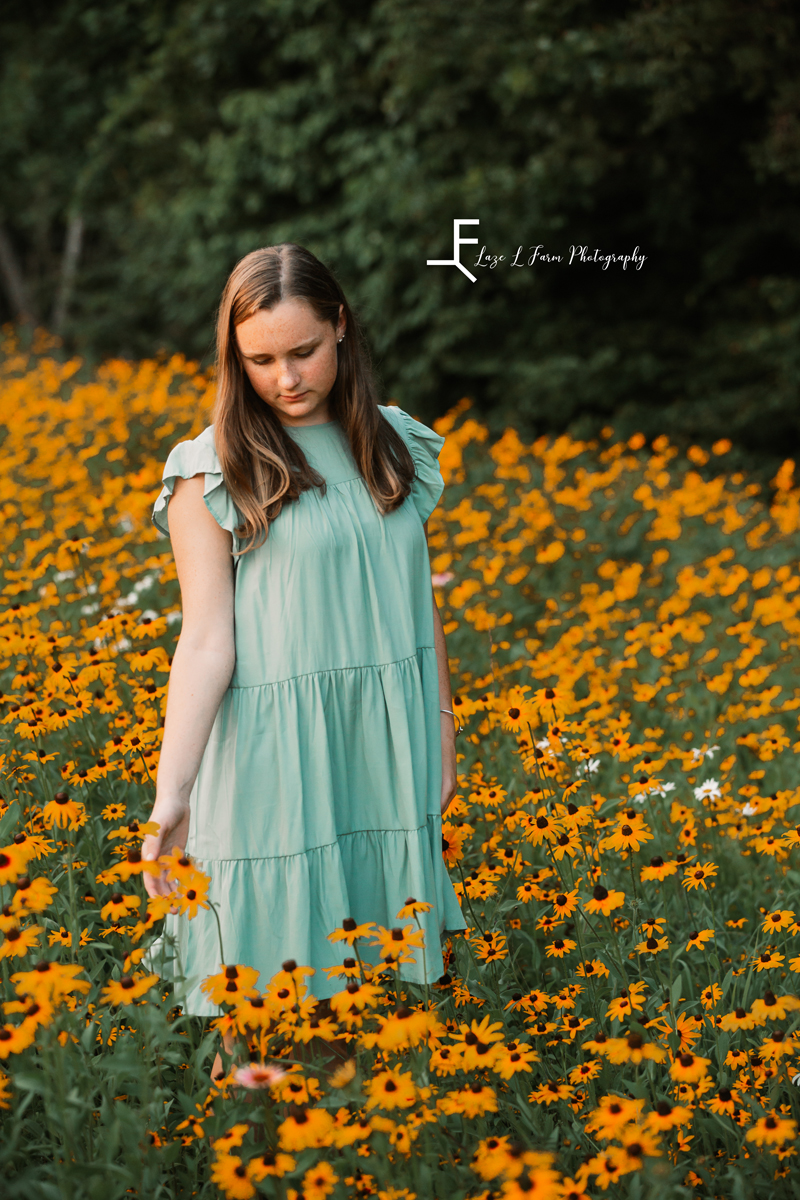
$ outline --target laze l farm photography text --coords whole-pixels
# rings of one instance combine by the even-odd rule
[[[562,265],[599,265],[601,270],[606,270],[613,264],[619,264],[625,271],[629,266],[640,271],[647,258],[636,245],[630,253],[605,253],[598,248],[591,248],[587,245],[572,244],[566,253],[548,251],[542,243],[525,248],[521,244],[510,254],[489,251],[484,244],[470,265],[475,269],[494,269],[502,264],[512,267],[529,268],[541,264]],[[478,237],[463,237],[461,231],[462,226],[477,226],[481,221],[477,218],[455,218],[453,222],[453,257],[449,259],[427,259],[427,266],[454,266],[473,283],[478,280],[461,258],[461,247],[479,243]]]
[[[566,254],[548,252],[543,244],[529,247],[518,246],[513,256],[488,252],[487,247],[482,247],[472,267],[493,269],[506,261],[510,267],[531,267],[539,263],[596,264],[604,270],[617,263],[625,270],[630,266],[637,270],[642,269],[647,256],[641,253],[637,245],[630,254],[603,253],[599,248],[591,249],[587,246],[571,245]]]

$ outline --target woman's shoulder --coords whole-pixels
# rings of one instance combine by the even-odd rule
[[[202,473],[221,474],[221,470],[215,447],[213,423],[192,439],[182,440],[172,447],[166,459],[162,479],[179,476],[187,478],[194,474]]]
[[[225,485],[214,442],[213,425],[210,425],[194,438],[181,441],[170,450],[162,474],[163,487],[155,502],[151,518],[161,532],[168,535],[168,505],[178,478],[188,479],[200,474],[205,475],[204,494],[205,503],[220,525],[234,535],[234,547],[237,541],[235,531],[240,519],[239,515]]]
[[[378,405],[379,409],[404,439],[414,461],[416,473],[411,489],[411,496],[423,522],[427,520],[441,497],[444,487],[444,481],[437,458],[446,439],[423,423],[419,421],[397,405],[387,406]]]
[[[445,438],[397,405],[378,405],[379,411],[393,426],[405,440],[416,462],[421,456],[423,460],[432,456],[436,459],[445,442]]]

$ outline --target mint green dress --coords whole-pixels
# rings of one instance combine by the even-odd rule
[[[283,507],[263,546],[235,559],[235,670],[216,717],[192,793],[188,851],[211,877],[210,898],[218,905],[226,964],[255,966],[263,988],[287,958],[315,969],[307,984],[317,998],[331,997],[346,981],[322,973],[353,952],[326,937],[348,917],[390,928],[401,924],[396,915],[409,896],[433,904],[422,917],[428,982],[443,975],[441,936],[466,926],[441,854],[441,722],[430,563],[423,526],[445,487],[437,461],[444,439],[396,406],[378,407],[407,443],[417,470],[411,493],[397,510],[381,516],[359,471],[339,421],[286,429],[327,482],[326,495],[314,487]],[[177,962],[155,951],[150,960],[161,974],[186,977],[175,989],[186,1013],[216,1014],[198,985],[221,967],[214,913],[202,909],[194,919],[168,915],[164,932],[173,936]],[[177,444],[168,455],[152,520],[168,535],[168,503],[176,478],[205,473],[205,503],[219,524],[233,535],[233,550],[242,546],[234,531],[240,517],[224,484],[210,426],[194,440]],[[424,981],[422,950],[415,950],[416,963],[401,968],[401,980]],[[363,958],[379,963],[379,948],[358,943]]]

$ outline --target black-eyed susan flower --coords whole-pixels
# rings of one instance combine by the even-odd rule
[[[636,981],[621,991],[619,995],[612,1000],[607,1009],[606,1016],[612,1020],[620,1022],[634,1011],[643,1011],[642,995],[647,985],[642,981]]]
[[[584,903],[584,910],[589,914],[600,913],[607,916],[614,910],[622,906],[625,899],[625,892],[606,889],[603,885],[597,884],[593,890],[592,899]]]
[[[778,1113],[773,1112],[761,1118],[747,1131],[746,1140],[755,1144],[759,1147],[776,1145],[795,1139],[797,1127],[797,1122]]]
[[[644,920],[640,924],[640,930],[648,936],[661,936],[666,922],[665,918],[650,917]]]
[[[702,1026],[702,1019],[697,1017],[692,1016],[684,1012],[680,1012],[677,1017],[675,1023],[675,1030],[678,1034],[680,1038],[679,1050],[689,1049],[699,1037]]]
[[[740,1005],[731,1012],[724,1015],[721,1020],[720,1027],[724,1032],[743,1030],[748,1030],[754,1028],[756,1024],[755,1018],[742,1007]]]
[[[10,908],[12,914],[38,913],[43,912],[49,907],[58,891],[56,887],[43,877],[38,877],[31,879],[27,874],[19,878],[16,883],[16,889],[11,902]]]
[[[497,1112],[497,1100],[495,1090],[477,1080],[472,1083],[454,1091],[449,1092],[439,1100],[438,1106],[442,1112],[450,1114],[458,1113],[468,1118],[482,1117],[486,1112]]]
[[[539,845],[546,841],[550,843],[555,842],[559,835],[564,832],[561,822],[549,814],[545,807],[540,807],[535,817],[530,818],[525,827],[525,837],[533,845]]]
[[[172,903],[179,913],[193,920],[200,908],[209,909],[208,892],[210,881],[207,875],[199,871],[194,871],[189,877],[179,879],[172,895]]]
[[[362,1013],[376,1007],[381,1002],[382,992],[380,988],[369,981],[360,982],[353,980],[342,991],[335,994],[330,1000],[330,1006],[338,1020],[346,1025],[349,1030],[363,1021]]]
[[[124,817],[126,812],[125,805],[115,802],[105,805],[101,812],[101,817],[105,820],[118,820]]]
[[[775,1029],[762,1041],[759,1051],[760,1057],[766,1061],[778,1061],[785,1057],[793,1056],[797,1051],[797,1042],[792,1038],[786,1035],[785,1031],[781,1029]]]
[[[441,1046],[432,1051],[428,1066],[437,1076],[452,1077],[461,1067],[461,1055],[459,1046]]]
[[[469,833],[467,829],[455,826],[448,822],[442,822],[442,856],[445,863],[448,867],[455,866],[464,856],[463,846]],[[352,932],[344,921],[340,936],[344,938],[344,934]],[[357,936],[369,936],[369,934],[363,934]],[[353,945],[352,940],[348,943]]]
[[[418,948],[424,946],[424,932],[420,929],[416,929],[410,924],[403,927],[395,927],[391,929],[387,929],[381,926],[376,926],[371,945],[380,947],[382,954],[395,956],[408,955],[413,962],[412,948]]]
[[[575,999],[585,989],[579,984],[574,983],[567,985],[552,996],[552,1002],[559,1010],[575,1008]]]
[[[507,957],[508,953],[506,937],[498,932],[487,931],[482,937],[475,940],[473,944],[477,958],[485,962],[499,961]]]
[[[24,872],[28,861],[25,856],[13,846],[7,846],[0,849],[0,887],[16,881]]]
[[[609,1039],[607,1035],[601,1030],[591,1038],[582,1043],[582,1048],[591,1053],[602,1053],[604,1046],[608,1043]]]
[[[96,876],[99,882],[111,884],[117,881],[125,882],[133,876],[142,874],[161,875],[162,867],[156,862],[149,860],[143,860],[141,849],[137,847],[131,847],[126,851],[124,859]]]
[[[16,925],[12,925],[5,930],[4,939],[0,943],[0,959],[25,957],[30,950],[38,945],[39,936],[42,931],[41,926],[33,925],[23,928]]]
[[[573,1068],[570,1072],[568,1077],[570,1083],[576,1086],[589,1081],[597,1077],[602,1068],[602,1062],[598,1059],[591,1059]]]
[[[671,1065],[669,1073],[672,1079],[679,1083],[687,1083],[692,1084],[696,1083],[704,1077],[710,1064],[710,1059],[699,1056],[687,1052],[677,1056]]]
[[[563,939],[559,938],[548,944],[546,948],[546,956],[561,958],[570,953],[576,948],[576,942],[570,939]]]
[[[45,1027],[52,1023],[56,1015],[56,1010],[52,1003],[45,1000],[38,1000],[28,998],[18,1003],[6,1003],[4,1007],[7,1013],[20,1012],[23,1017],[23,1023],[37,1029],[41,1026]]]
[[[551,849],[554,859],[560,861],[566,853],[572,860],[583,848],[579,831],[572,831],[570,832],[563,832],[558,835],[552,844]]]
[[[580,1018],[575,1015],[569,1015],[564,1018],[560,1027],[560,1032],[572,1041],[594,1022],[592,1017]]]
[[[585,1183],[581,1177],[574,1177],[564,1176],[561,1181],[561,1185],[560,1200],[591,1200],[591,1198],[585,1190]]]
[[[503,1047],[502,1051],[498,1054],[493,1064],[493,1071],[505,1080],[511,1079],[514,1075],[532,1072],[532,1065],[540,1060],[536,1050],[530,1045],[524,1042],[514,1041]]]
[[[102,990],[101,994],[102,1002],[117,1006],[130,1004],[144,995],[158,982],[158,975],[138,973],[133,976],[127,975],[123,976],[118,980],[112,980]]]
[[[718,868],[713,862],[706,862],[702,864],[692,864],[684,870],[683,885],[688,891],[701,887],[706,891],[710,883],[713,887],[713,876],[717,874]]]
[[[4,1060],[13,1054],[19,1054],[33,1044],[36,1034],[36,1027],[32,1024],[27,1024],[23,1021],[20,1025],[16,1026],[7,1023],[0,1026],[0,1060]]]
[[[361,1035],[364,1042],[368,1036],[375,1038],[374,1044],[383,1050],[395,1051],[404,1050],[421,1042],[438,1031],[443,1033],[443,1028],[437,1020],[434,1014],[422,1008],[413,1009],[401,1004],[391,1015],[379,1018],[381,1022],[381,1029],[375,1035]]]
[[[208,996],[210,1002],[217,1006],[224,1004],[236,1004],[243,997],[256,995],[255,983],[260,973],[256,969],[245,966],[223,964],[219,972],[203,980],[200,986],[202,991]]]
[[[509,1150],[509,1139],[507,1135],[489,1137],[481,1140],[475,1150],[470,1164],[473,1171],[482,1179],[486,1181],[492,1180],[503,1174]]]
[[[392,1069],[379,1072],[363,1084],[368,1097],[365,1107],[369,1109],[378,1107],[390,1110],[409,1107],[414,1104],[417,1098],[417,1091],[411,1072],[403,1072],[398,1069]]]
[[[751,1006],[751,1012],[757,1023],[762,1024],[768,1019],[781,1021],[786,1020],[789,1013],[797,1011],[800,1007],[800,1000],[796,996],[786,995],[778,997],[768,988],[764,993],[763,997],[755,999]]]
[[[767,970],[775,969],[781,966],[784,961],[785,956],[774,950],[769,949],[751,959],[751,965],[757,973]]]
[[[578,888],[566,893],[559,893],[554,897],[553,902],[554,912],[559,916],[565,918],[571,916],[578,906]]]
[[[288,1154],[270,1150],[250,1159],[248,1163],[248,1178],[253,1182],[258,1183],[269,1177],[280,1178],[296,1169],[296,1161],[294,1157]]]
[[[564,924],[564,918],[553,916],[555,915],[545,914],[538,919],[536,925],[537,930],[548,932],[555,929]]]
[[[526,881],[517,888],[516,895],[517,900],[526,904],[533,900],[537,899],[539,890],[536,885],[529,881]]]
[[[47,803],[42,810],[42,822],[46,828],[56,827],[77,830],[87,823],[88,817],[85,807],[82,802],[71,799],[67,793],[60,791],[54,794],[53,800]]]
[[[655,1157],[662,1154],[658,1140],[658,1134],[653,1130],[638,1124],[631,1124],[623,1128],[618,1135],[618,1139],[621,1143],[625,1156],[625,1172],[643,1169],[643,1160],[648,1157]]]
[[[728,1051],[725,1060],[725,1065],[729,1067],[733,1070],[738,1070],[746,1065],[748,1061],[747,1052],[740,1048],[735,1048]]]
[[[141,896],[133,894],[113,893],[108,901],[101,910],[101,918],[105,921],[118,922],[131,913],[138,911],[141,904]]]
[[[62,925],[58,931],[54,931],[48,934],[48,943],[50,946],[57,945],[67,948],[71,948],[73,944],[73,934]],[[79,934],[78,944],[82,947],[88,944],[91,939],[87,926]]]
[[[432,906],[429,902],[419,901],[412,897],[408,897],[405,904],[397,914],[397,919],[402,920],[411,917],[415,917],[420,913],[425,913],[431,911]]]
[[[586,1122],[585,1128],[590,1132],[595,1131],[602,1138],[614,1138],[630,1123],[638,1121],[644,1107],[644,1101],[640,1099],[633,1099],[611,1094],[599,1098],[597,1106],[592,1112]]]
[[[700,949],[704,948],[705,944],[714,937],[714,930],[708,929],[704,929],[699,931],[696,930],[691,932],[686,945],[686,950],[696,949]]]
[[[322,1200],[333,1192],[339,1179],[330,1163],[322,1161],[306,1170],[302,1178],[302,1194],[309,1200]]]
[[[721,1086],[713,1098],[706,1102],[709,1111],[722,1115],[733,1116],[735,1109],[742,1103],[740,1093],[735,1089]]]
[[[595,1176],[596,1186],[604,1190],[617,1182],[627,1168],[626,1156],[620,1147],[612,1145],[606,1148],[602,1153],[589,1159],[586,1165],[587,1174]]]
[[[108,832],[106,836],[110,839],[114,839],[119,838],[128,841],[141,841],[147,836],[157,833],[160,827],[157,822],[140,822],[135,820],[126,826],[124,825]]]
[[[609,1062],[616,1065],[629,1062],[636,1065],[646,1060],[657,1062],[663,1062],[666,1058],[666,1052],[663,1048],[645,1040],[642,1035],[636,1032],[630,1032],[627,1037],[610,1039],[606,1044],[604,1052]]]
[[[606,978],[609,974],[609,969],[601,960],[594,959],[580,963],[574,972],[578,977],[594,978]]]
[[[774,930],[783,930],[793,925],[795,914],[793,910],[778,910],[767,913],[762,922],[762,930],[768,933]]]
[[[211,1166],[211,1179],[225,1196],[225,1200],[251,1200],[255,1193],[255,1188],[247,1176],[247,1165],[235,1154],[218,1154]]]
[[[335,1130],[334,1120],[328,1109],[316,1107],[303,1108],[297,1114],[291,1113],[277,1128],[280,1149],[286,1152],[299,1151],[312,1147],[320,1147],[332,1144]]]
[[[700,995],[701,1003],[704,1009],[709,1010],[715,1007],[723,995],[722,988],[716,983],[712,983],[701,991]]]
[[[564,1100],[569,1100],[574,1094],[575,1089],[568,1084],[553,1079],[545,1081],[541,1086],[530,1093],[528,1098],[531,1103],[537,1103],[547,1105]]]
[[[645,1118],[645,1124],[657,1133],[665,1132],[691,1122],[693,1115],[691,1109],[678,1105],[674,1105],[666,1100],[658,1100],[653,1109]]]
[[[654,837],[642,820],[624,820],[620,823],[610,836],[603,839],[601,845],[602,849],[617,852],[623,852],[638,851],[644,842]]]
[[[669,940],[665,937],[658,938],[650,936],[643,941],[637,943],[635,949],[640,954],[656,954],[667,950],[669,946]]]
[[[641,869],[640,874],[641,881],[646,882],[654,881],[659,882],[676,873],[678,869],[678,864],[673,861],[666,861],[660,856],[654,856],[650,861],[649,865]]]
[[[245,995],[237,994],[234,1002],[236,1006],[233,1016],[237,1029],[243,1034],[253,1030],[264,1030],[270,1028],[274,1015],[273,1010],[267,1003],[263,996],[251,994]],[[324,1032],[315,1029],[314,1033],[324,1037]]]

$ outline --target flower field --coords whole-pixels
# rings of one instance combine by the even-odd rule
[[[170,661],[180,626],[180,597],[170,548],[149,520],[168,449],[208,426],[213,383],[187,361],[110,362],[93,374],[57,357],[45,334],[28,354],[7,335],[0,356],[0,438],[3,571],[0,632],[0,1195],[18,1200],[148,1197],[457,1200],[799,1196],[800,1056],[800,657],[800,490],[788,461],[768,489],[725,467],[728,442],[682,454],[666,440],[542,438],[525,445],[513,429],[493,443],[464,400],[437,422],[446,492],[428,524],[433,577],[451,656],[455,708],[461,721],[459,791],[443,822],[443,853],[471,929],[447,943],[447,974],[425,987],[402,982],[402,964],[425,955],[417,918],[428,898],[410,896],[393,929],[355,925],[346,912],[330,939],[342,947],[341,990],[316,1014],[313,973],[292,960],[270,981],[244,963],[227,963],[204,985],[220,1013],[214,1022],[183,1016],[149,953],[169,902],[146,898],[140,849],[152,803]],[[175,902],[187,921],[207,902],[202,865],[170,854]],[[222,1077],[210,1075],[221,1030],[239,1036],[243,1066],[225,1056]],[[365,963],[365,947],[380,946],[381,966]],[[324,1043],[346,1048],[336,1066]]]

